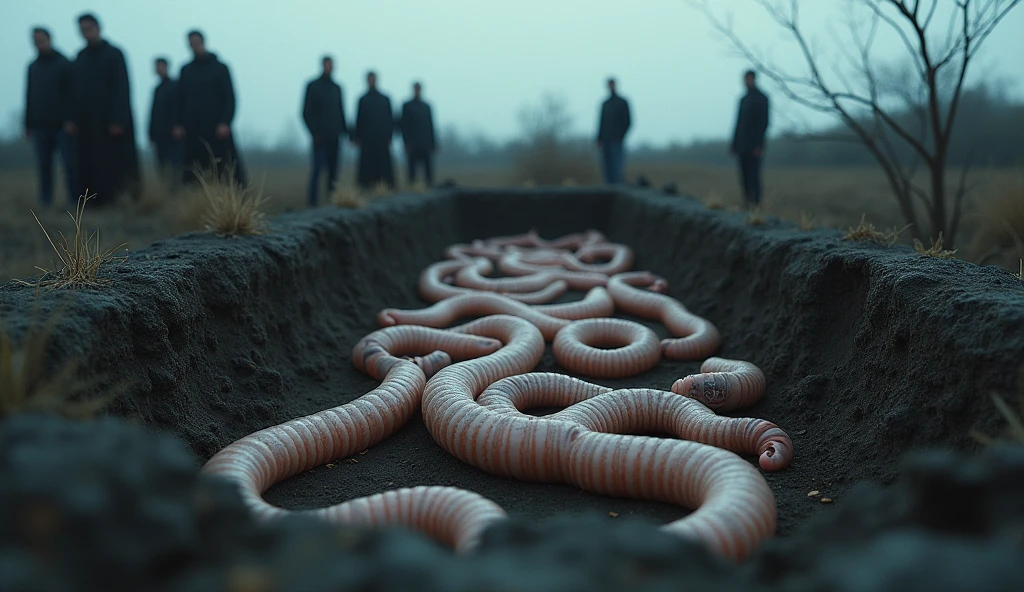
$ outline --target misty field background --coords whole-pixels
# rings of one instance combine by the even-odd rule
[[[963,167],[969,166],[969,192],[956,257],[976,263],[998,265],[1017,273],[1024,251],[1024,148],[1018,139],[1024,135],[1024,106],[984,87],[967,92],[947,172],[951,184],[958,182]],[[770,139],[764,176],[765,202],[759,215],[797,222],[802,227],[846,230],[864,220],[881,230],[905,227],[887,180],[863,148],[847,140],[841,127],[823,131],[785,134]],[[437,184],[449,180],[464,188],[600,185],[599,155],[592,138],[569,134],[574,117],[556,97],[546,96],[524,107],[520,115],[521,134],[504,143],[481,135],[465,135],[452,126],[441,131],[435,176]],[[0,144],[0,282],[29,276],[54,265],[54,253],[32,212],[52,235],[73,229],[58,173],[56,205],[43,209],[36,204],[36,181],[30,145],[10,133]],[[641,179],[655,191],[673,184],[681,199],[692,197],[713,208],[743,216],[737,169],[723,139],[662,146],[628,144],[627,182],[633,186]],[[159,183],[151,167],[144,168],[144,192],[138,201],[123,199],[113,207],[86,210],[86,228],[99,231],[103,247],[125,243],[130,253],[155,241],[201,229],[200,218],[207,203],[201,194],[175,194]],[[242,157],[254,184],[264,183],[268,215],[306,208],[306,188],[309,163],[303,140],[293,139],[275,144],[242,143]],[[345,145],[340,184],[351,187],[357,155]],[[400,192],[423,189],[405,183],[403,155],[397,143],[393,151]],[[152,165],[151,155],[141,146],[143,162]],[[331,207],[321,195],[321,207]]]

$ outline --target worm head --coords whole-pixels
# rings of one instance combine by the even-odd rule
[[[672,391],[696,400],[712,409],[719,407],[727,400],[729,391],[727,382],[722,375],[715,373],[705,373],[696,375],[691,375],[677,381],[672,387]]]

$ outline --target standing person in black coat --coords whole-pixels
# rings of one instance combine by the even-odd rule
[[[408,181],[411,185],[415,182],[418,165],[423,165],[427,187],[431,187],[433,183],[433,154],[437,148],[433,122],[432,111],[430,105],[421,99],[422,85],[417,81],[413,87],[413,98],[403,105],[400,124],[406,154]]]
[[[39,55],[28,67],[26,94],[24,130],[26,138],[33,142],[37,162],[39,189],[39,201],[42,206],[49,206],[53,201],[53,169],[54,151],[59,152],[63,167],[69,202],[73,204],[76,200],[75,157],[71,136],[64,129],[70,118],[71,78],[71,62],[52,47],[51,35],[47,29],[37,27],[32,31],[33,41]]]
[[[341,165],[340,141],[342,136],[348,133],[347,125],[344,113],[343,97],[341,87],[332,79],[333,59],[326,55],[322,60],[323,74],[312,81],[306,87],[302,116],[312,138],[312,169],[308,192],[308,201],[311,208],[317,205],[319,189],[319,178],[321,170],[326,167],[328,174],[328,195],[335,188]]]
[[[769,99],[756,85],[756,73],[751,70],[745,73],[744,80],[748,92],[740,101],[735,129],[729,152],[738,158],[742,188],[746,207],[760,205],[762,193],[762,181],[761,174],[767,129],[769,124]]]
[[[353,144],[360,149],[357,177],[358,186],[366,190],[372,190],[378,183],[383,183],[390,189],[394,188],[395,182],[391,148],[391,144],[395,129],[395,121],[389,97],[377,91],[376,74],[372,71],[367,74],[368,91],[359,99],[354,133],[352,140]]]
[[[196,168],[201,173],[211,171],[215,163],[220,176],[225,175],[229,166],[234,169],[234,181],[243,186],[246,182],[245,170],[232,135],[231,126],[236,111],[236,98],[229,68],[219,60],[216,54],[207,51],[203,34],[196,29],[186,35],[195,59],[182,68],[178,82],[178,105],[176,123],[173,133],[175,138],[184,142],[183,164],[185,168],[183,179],[186,184],[193,185],[199,182],[195,175]],[[216,163],[211,160],[211,150]]]
[[[155,70],[160,80],[153,93],[148,132],[149,140],[155,152],[157,166],[161,176],[175,188],[181,176],[182,147],[181,142],[173,137],[173,130],[176,119],[177,97],[177,82],[168,76],[169,65],[166,58],[160,57],[155,60]]]
[[[616,93],[616,82],[614,78],[610,78],[607,82],[610,95],[602,105],[596,144],[602,152],[602,167],[605,183],[610,185],[622,183],[624,179],[625,162],[624,139],[631,126],[631,115],[628,101]]]
[[[70,133],[76,134],[78,195],[95,194],[95,205],[112,204],[120,194],[127,193],[137,200],[141,189],[141,181],[133,115],[131,106],[128,70],[123,52],[102,38],[98,20],[93,14],[82,14],[78,20],[81,33],[87,44],[79,53],[72,67],[73,81]]]

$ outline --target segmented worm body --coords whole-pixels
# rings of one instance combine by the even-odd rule
[[[726,412],[751,406],[758,402],[766,389],[766,380],[764,374],[756,365],[745,361],[711,357],[702,364],[700,374],[692,375],[677,380],[672,386],[671,391],[691,398],[718,412]]]
[[[503,256],[505,252],[502,248],[495,246],[490,246],[486,245],[481,241],[475,241],[471,244],[457,244],[449,246],[445,250],[445,256],[449,259],[473,259],[480,257],[496,260]]]
[[[556,334],[553,343],[554,357],[559,366],[576,373],[594,377],[613,378],[623,378],[640,374],[656,366],[662,356],[661,346],[657,336],[652,330],[636,322],[620,319],[602,318],[574,321]]]
[[[531,305],[534,309],[547,315],[566,320],[577,320],[612,316],[614,309],[614,303],[610,296],[605,288],[598,287],[590,290],[582,300],[564,303],[554,304]]]
[[[380,326],[407,325],[418,325],[436,328],[450,327],[459,319],[500,314],[506,314],[522,318],[532,323],[540,330],[546,341],[551,341],[560,330],[569,325],[573,318],[589,318],[612,315],[613,309],[612,301],[604,288],[593,288],[583,300],[557,305],[527,305],[502,295],[491,293],[479,293],[463,294],[442,300],[426,308],[413,310],[385,309],[378,313],[377,321]],[[544,310],[559,314],[562,318],[547,314]]]
[[[611,275],[626,272],[632,267],[634,259],[634,253],[632,249],[625,245],[610,243],[601,243],[599,244],[588,244],[581,247],[574,255],[565,257],[563,265],[568,269],[574,271],[587,271]],[[595,263],[597,259],[607,257],[611,259],[604,263]]]
[[[721,342],[721,336],[717,328],[709,321],[690,312],[677,300],[667,295],[658,292],[660,278],[644,271],[618,273],[609,279],[608,290],[615,303],[616,309],[625,313],[662,322],[676,338],[662,340],[662,349],[666,358],[677,360],[689,360],[706,358],[716,352]],[[641,289],[640,286],[649,286],[657,289]]]
[[[513,293],[536,292],[557,281],[564,281],[571,289],[584,290],[607,285],[608,275],[586,272],[576,272],[559,269],[545,269],[535,271],[521,277],[489,278],[484,276],[494,271],[494,265],[489,259],[479,258],[461,268],[456,274],[454,283],[458,286],[501,293]]]
[[[240,486],[243,502],[259,519],[273,519],[292,512],[270,505],[261,494],[274,484],[334,459],[343,458],[374,445],[401,428],[418,408],[426,379],[425,371],[414,363],[397,356],[424,354],[433,373],[451,362],[494,353],[502,346],[500,342],[490,338],[415,326],[383,328],[365,337],[353,348],[353,365],[381,382],[380,386],[351,402],[258,431],[232,443],[213,456],[202,468],[202,472],[236,481]],[[475,546],[483,529],[506,515],[499,506],[475,493],[444,487],[417,487],[392,491],[352,500],[330,507],[299,512],[337,523],[381,526],[398,525],[420,531],[459,550],[468,550]]]
[[[528,373],[502,379],[489,386],[478,398],[480,405],[507,413],[520,413],[532,407],[565,407],[563,411],[545,416],[544,419],[570,421],[593,431],[620,434],[630,434],[646,431],[672,434],[679,438],[719,447],[740,454],[751,454],[759,457],[759,464],[764,470],[772,472],[786,468],[791,463],[793,447],[791,438],[775,424],[762,419],[721,417],[696,400],[672,392],[644,388],[612,389],[558,373]]]
[[[763,477],[740,457],[726,450],[693,442],[594,432],[575,421],[530,416],[499,408],[491,409],[475,399],[498,380],[527,372],[539,362],[543,352],[543,339],[535,326],[517,318],[500,315],[478,320],[453,330],[499,339],[506,345],[486,358],[471,360],[444,368],[426,383],[423,401],[424,422],[435,441],[460,460],[493,474],[525,480],[568,483],[596,493],[670,502],[697,509],[688,516],[665,527],[680,536],[698,538],[723,555],[738,560],[747,556],[763,539],[773,534],[776,522],[774,498]],[[700,405],[687,398],[664,393],[692,405]]]
[[[472,289],[449,285],[444,282],[444,278],[453,275],[474,261],[466,259],[440,261],[431,265],[421,273],[418,284],[420,296],[429,302],[434,303],[457,295],[478,292]],[[543,288],[534,292],[518,293],[509,293],[505,295],[511,298],[529,304],[541,304],[550,303],[558,298],[568,290],[568,285],[565,281],[559,280],[548,284]]]

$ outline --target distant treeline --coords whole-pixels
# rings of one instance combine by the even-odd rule
[[[1003,167],[1024,165],[1024,103],[985,88],[974,88],[963,93],[950,154],[950,166],[957,167],[965,165]],[[773,166],[806,167],[870,166],[876,164],[871,155],[842,125],[811,134],[786,134],[773,136],[769,141],[768,161]],[[439,167],[513,166],[517,157],[534,145],[536,139],[527,130],[520,139],[499,141],[481,134],[464,134],[452,125],[441,131],[439,141],[441,148],[437,163]],[[632,144],[628,147],[631,162],[659,163],[664,162],[726,166],[734,162],[728,154],[728,140],[724,139],[658,146]],[[273,167],[307,166],[309,157],[296,147],[248,146],[242,141],[242,157],[248,167]],[[34,166],[31,146],[21,138],[0,139],[0,170],[22,169]],[[568,137],[558,133],[559,141],[572,149],[591,149],[592,138]],[[914,132],[921,128],[914,111],[908,109],[897,116]],[[909,161],[912,156],[909,146],[894,142],[898,151]],[[354,154],[346,144],[344,156],[349,163]]]

